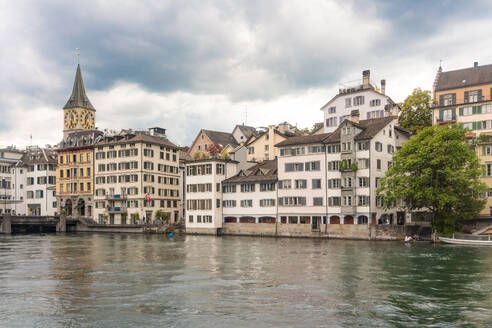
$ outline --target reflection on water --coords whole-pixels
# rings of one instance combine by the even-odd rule
[[[34,235],[0,236],[0,327],[309,327],[488,327],[492,317],[492,248],[423,245],[405,245],[398,243],[304,239],[286,239],[235,237],[179,236],[170,241],[166,236],[119,234],[69,234],[65,235]]]

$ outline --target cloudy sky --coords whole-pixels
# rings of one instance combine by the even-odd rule
[[[387,80],[387,95],[400,102],[417,86],[430,90],[440,59],[444,70],[470,67],[475,60],[482,64],[492,63],[492,47],[490,41],[492,5],[490,1],[424,1],[300,0],[168,1],[164,0],[114,1],[109,0],[93,1],[27,1],[0,1],[0,145],[29,145],[31,133],[35,144],[58,143],[62,136],[62,109],[71,92],[76,66],[75,48],[80,48],[83,78],[89,98],[97,110],[96,123],[100,129],[143,128],[158,126],[167,128],[170,139],[181,145],[190,144],[200,128],[229,131],[237,124],[247,121],[248,125],[261,126],[287,121],[302,127],[309,127],[322,120],[321,106],[336,94],[340,83],[360,79],[362,70],[370,69],[373,81]]]

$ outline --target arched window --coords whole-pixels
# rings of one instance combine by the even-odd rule
[[[360,215],[358,218],[358,224],[368,224],[368,217],[364,215]]]
[[[224,220],[225,223],[237,223],[237,218],[235,217],[225,217]]]
[[[344,224],[354,224],[354,221],[353,216],[348,215],[346,216],[345,216],[344,220]]]
[[[340,224],[340,218],[337,216],[331,216],[330,219],[330,224]]]

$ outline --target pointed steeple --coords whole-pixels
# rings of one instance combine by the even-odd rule
[[[84,108],[88,109],[95,110],[95,109],[89,100],[86,94],[83,82],[81,73],[80,64],[78,64],[72,93],[69,99],[63,109],[74,108]]]

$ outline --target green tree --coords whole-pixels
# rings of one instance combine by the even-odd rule
[[[431,92],[426,90],[424,91],[419,88],[413,90],[411,95],[407,96],[404,102],[399,104],[401,111],[399,118],[399,126],[415,133],[424,128],[432,125],[432,105],[434,104],[431,96]]]
[[[405,202],[405,207],[409,210],[428,210],[432,215],[432,224],[434,229],[439,232],[450,233],[458,230],[464,220],[474,218],[483,207],[486,201],[480,196],[487,190],[485,184],[481,183],[479,178],[483,173],[483,169],[474,150],[467,141],[465,134],[469,131],[460,125],[447,125],[445,126],[432,126],[424,129],[404,144],[402,148],[393,155],[393,164],[382,180],[377,192],[383,199],[384,208],[388,209],[400,199]]]
[[[165,212],[161,210],[157,210],[155,214],[156,219],[160,219],[164,222],[168,222],[170,218],[171,214],[169,212]]]

